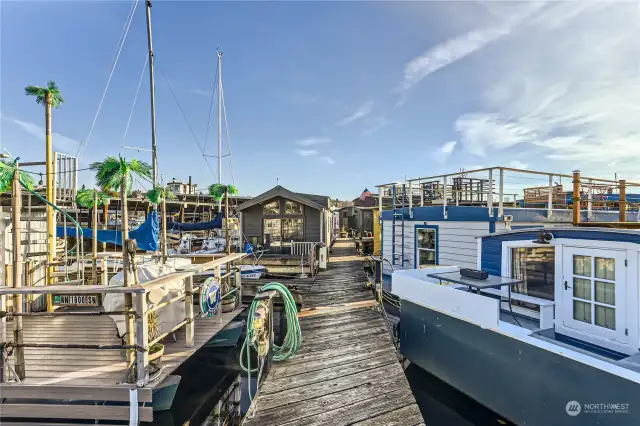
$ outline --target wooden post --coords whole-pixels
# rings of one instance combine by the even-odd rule
[[[626,222],[626,210],[627,206],[626,193],[626,180],[619,180],[619,222],[623,223]]]
[[[130,262],[127,245],[128,237],[128,214],[126,194],[124,185],[121,185],[120,190],[120,196],[122,216],[122,244],[123,266],[123,275],[124,287],[131,287],[133,282],[131,274]],[[130,315],[125,318],[126,326],[126,345],[134,345],[134,328],[133,319]],[[130,312],[133,306],[132,294],[128,293],[124,295],[125,299],[125,311]],[[133,362],[132,351],[127,349],[127,360],[129,363]]]
[[[98,285],[97,260],[97,256],[98,244],[97,237],[98,215],[98,191],[94,188],[93,206],[92,211],[93,222],[92,231],[92,281],[94,285]]]
[[[145,385],[147,381],[147,368],[149,361],[149,350],[147,304],[147,293],[138,293],[136,296],[136,312],[138,316],[136,320],[136,343],[138,347],[136,351],[136,382],[139,387],[141,387]]]
[[[108,269],[107,258],[103,258],[101,261],[101,284],[106,286],[107,284],[108,286]]]
[[[12,200],[12,219],[13,227],[12,231],[13,267],[13,287],[17,289],[22,287],[22,279],[23,265],[21,241],[21,209],[22,205],[21,194],[21,186],[19,178],[20,175],[17,163],[16,164],[16,170],[13,177]],[[20,347],[15,347],[14,352],[16,373],[22,381],[25,377],[25,367],[24,348]],[[23,316],[16,316],[13,318],[14,330],[14,343],[19,344],[23,343]],[[13,312],[18,313],[23,313],[23,296],[20,294],[13,294]]]
[[[577,170],[573,172],[573,225],[579,225],[581,220],[580,215],[580,204],[581,200],[580,193],[580,172],[581,171]]]
[[[103,223],[102,228],[103,230],[107,230],[108,223],[108,219],[109,201],[107,200],[106,199],[103,205]],[[103,242],[102,246],[102,250],[106,252],[107,250],[107,243]]]
[[[184,223],[185,219],[185,205],[182,203],[181,202],[180,209],[180,222],[183,223]]]
[[[167,249],[167,225],[166,202],[166,192],[162,199],[162,256],[162,264],[166,263],[168,250]]]
[[[551,217],[552,216],[553,202],[553,175],[549,175],[549,179],[548,198],[547,213],[547,217]]]
[[[185,285],[185,309],[186,317],[188,321],[186,325],[185,336],[186,334],[186,347],[194,347],[194,340],[195,328],[194,315],[193,292],[193,276],[189,276],[191,277],[186,278]],[[222,305],[218,308],[222,310]]]

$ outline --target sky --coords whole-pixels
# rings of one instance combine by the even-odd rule
[[[562,173],[577,169],[594,177],[640,179],[637,165],[640,154],[640,12],[638,2],[479,2],[321,1],[272,2],[154,1],[152,9],[153,43],[156,68],[156,127],[160,174],[165,182],[190,176],[202,187],[217,182],[217,163],[216,156],[217,112],[215,101],[210,117],[218,48],[223,52],[222,80],[228,126],[222,130],[224,147],[223,182],[234,182],[242,195],[256,196],[279,183],[291,190],[346,199],[357,198],[366,186],[375,193],[375,185],[417,177],[499,165]],[[116,154],[148,161],[151,154],[122,146],[151,147],[149,87],[145,6],[144,1],[0,1],[0,147],[23,161],[44,161],[44,109],[24,94],[24,86],[56,80],[66,100],[53,114],[54,150],[80,156],[80,167]],[[124,32],[126,36],[102,104],[101,100]],[[80,182],[93,186],[92,172],[81,171]]]

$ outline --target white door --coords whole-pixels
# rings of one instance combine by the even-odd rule
[[[626,251],[564,247],[563,252],[563,308],[561,312],[563,326],[622,343],[627,343],[626,304]]]

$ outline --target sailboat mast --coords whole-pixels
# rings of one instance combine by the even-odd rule
[[[151,111],[151,125],[152,147],[152,166],[153,186],[157,185],[158,181],[158,171],[157,157],[156,136],[155,107],[155,89],[154,66],[154,57],[152,45],[151,11],[152,4],[150,0],[146,0],[147,34],[148,38],[150,85]]]
[[[218,180],[218,184],[222,184],[222,89],[222,52],[218,51],[218,117]]]
[[[218,108],[218,156],[217,154],[218,162],[218,184],[222,184],[222,52],[218,51]],[[220,200],[218,206],[220,212],[222,212],[221,205],[223,200]]]

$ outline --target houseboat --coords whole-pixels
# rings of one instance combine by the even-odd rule
[[[584,186],[577,172],[573,177],[573,192],[569,223],[548,227],[549,221],[520,229],[502,229],[476,236],[474,240],[476,251],[462,262],[452,258],[442,265],[438,255],[420,256],[435,259],[427,268],[415,267],[393,270],[391,291],[400,301],[400,350],[407,359],[515,424],[522,425],[640,425],[640,231],[637,222],[627,222],[628,206],[626,199],[626,182],[613,183],[618,211],[608,210],[598,223],[583,210]]]

